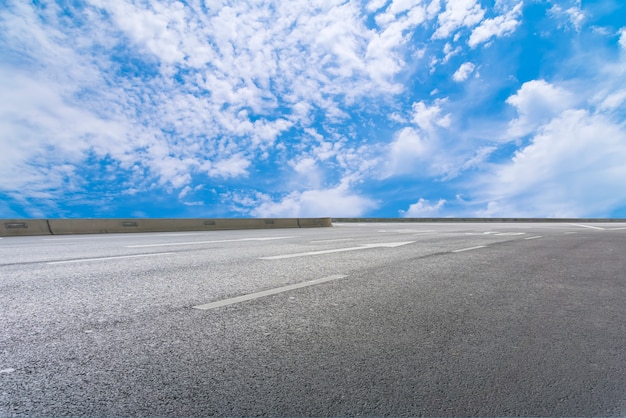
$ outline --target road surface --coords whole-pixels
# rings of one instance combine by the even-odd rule
[[[267,415],[312,416],[378,415],[601,416],[626,415],[626,224],[502,223],[345,224],[330,228],[68,236],[14,237],[0,239],[0,415],[145,416]]]

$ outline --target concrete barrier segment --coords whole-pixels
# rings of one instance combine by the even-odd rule
[[[47,220],[43,219],[2,219],[0,222],[0,236],[27,236],[46,235],[50,235],[51,233]]]
[[[0,236],[41,235],[99,234],[104,233],[157,232],[200,231],[221,230],[266,229],[332,226],[329,218],[306,218],[302,219],[292,218],[221,218],[205,219],[201,218],[191,219],[150,219],[132,218],[130,219],[11,219],[0,220]]]
[[[317,227],[332,227],[332,222],[330,216],[325,218],[298,218],[298,226],[302,228]]]
[[[239,219],[227,218],[205,219],[164,219],[54,219],[49,220],[51,230],[53,234],[86,234],[109,233],[148,232],[208,231],[217,230],[258,229],[283,228],[298,228],[297,219],[280,218],[272,219]]]

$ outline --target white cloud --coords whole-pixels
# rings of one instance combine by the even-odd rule
[[[419,171],[421,165],[425,165],[424,161],[428,155],[429,147],[424,137],[412,127],[405,127],[396,134],[395,138],[389,147],[389,158],[387,162],[387,176],[410,173],[414,173]]]
[[[414,103],[412,107],[413,113],[412,121],[424,131],[433,131],[435,127],[434,125],[444,128],[449,127],[451,122],[451,115],[447,114],[441,117],[442,109],[441,105],[446,101],[444,100],[436,100],[432,106],[428,106],[425,102],[422,101]]]
[[[511,34],[519,26],[521,22],[520,20],[523,2],[520,2],[511,10],[504,15],[498,16],[492,19],[486,19],[477,27],[473,30],[467,44],[473,48],[480,44],[488,41],[493,37],[499,37]]]
[[[482,167],[485,163],[486,160],[497,148],[493,146],[483,146],[475,151],[474,154],[468,157],[464,154],[456,158],[451,158],[447,161],[444,160],[440,172],[445,173],[441,180],[450,180],[456,178],[464,171]]]
[[[212,177],[221,177],[226,179],[241,176],[245,177],[249,174],[247,170],[251,163],[247,158],[240,154],[238,154],[226,159],[219,160],[211,164],[207,174]]]
[[[535,131],[541,125],[547,122],[553,117],[563,111],[571,107],[576,103],[576,99],[572,93],[560,87],[551,84],[543,80],[534,80],[523,84],[516,94],[509,97],[506,102],[516,108],[519,116],[510,123],[508,133],[510,137],[520,137]]]
[[[599,107],[602,110],[616,110],[621,107],[626,100],[626,89],[622,89],[607,95],[603,97]]]
[[[413,126],[405,126],[397,131],[387,148],[386,156],[383,163],[384,167],[381,172],[383,178],[405,174],[420,175],[446,172],[449,168],[446,155],[453,151],[449,149],[442,149],[439,138],[441,129],[448,129],[452,122],[452,115],[448,113],[443,114],[446,99],[436,99],[433,104],[429,105],[422,101],[413,104],[411,119]]]
[[[469,62],[464,62],[453,75],[452,77],[455,82],[460,82],[465,81],[474,70],[475,69],[475,65],[473,63]]]
[[[478,186],[486,191],[484,198],[489,204],[482,214],[497,216],[592,217],[610,213],[613,209],[626,206],[626,189],[623,185],[626,174],[626,132],[623,125],[614,123],[602,115],[595,115],[583,110],[567,110],[547,123],[532,140],[531,144],[517,152],[510,162],[496,167]]]
[[[356,217],[364,215],[367,211],[376,207],[377,203],[369,199],[350,192],[340,187],[331,189],[311,190],[300,192],[293,192],[285,196],[278,201],[274,201],[266,196],[262,197],[266,200],[261,203],[249,212],[254,216],[263,217]]]
[[[453,49],[451,44],[448,42],[444,45],[444,49],[443,51],[445,55],[441,62],[444,64],[448,62],[453,56],[458,54],[462,52],[462,48],[459,46]]]
[[[482,21],[485,11],[476,0],[447,0],[445,10],[438,15],[438,19],[439,27],[433,35],[433,39],[447,38],[457,30],[462,27],[472,27]]]
[[[34,194],[37,190],[62,190],[69,178],[79,178],[59,169],[61,160],[79,168],[92,151],[99,158],[111,158],[133,173],[133,191],[140,192],[156,184],[181,191],[193,183],[195,174],[206,173],[215,178],[245,177],[256,158],[267,158],[274,149],[288,149],[277,138],[295,126],[304,130],[314,121],[311,115],[321,109],[327,120],[346,118],[343,105],[360,97],[400,91],[393,78],[404,68],[403,56],[409,31],[424,20],[423,9],[416,3],[396,1],[388,9],[401,17],[378,30],[366,28],[357,3],[333,2],[315,4],[287,2],[278,7],[243,2],[228,6],[202,8],[195,2],[141,2],[89,0],[81,11],[80,18],[72,26],[60,23],[55,5],[43,9],[27,3],[13,2],[0,23],[4,38],[23,62],[2,62],[2,98],[14,98],[0,103],[3,145],[20,138],[19,145],[6,148],[0,170],[3,179],[10,179],[10,172],[21,172],[20,178],[0,182],[3,190],[31,187]],[[331,136],[320,147],[320,159],[335,157],[340,146]],[[33,71],[21,71],[25,61],[32,62]],[[120,72],[124,64],[138,65]]]
[[[370,12],[374,12],[380,9],[386,5],[388,0],[371,0],[367,3],[366,7],[366,10]]]
[[[620,29],[619,34],[620,34],[619,41],[618,41],[621,48],[626,50],[626,27]]]
[[[320,187],[323,178],[323,174],[319,167],[318,167],[316,159],[309,157],[305,157],[298,160],[289,162],[289,164],[295,171],[296,175],[293,181],[299,189],[303,188],[312,189]]]
[[[150,3],[144,7],[139,7],[124,1],[114,1],[90,0],[91,4],[109,11],[120,28],[127,33],[131,40],[159,58],[166,63],[180,62],[186,57],[182,49],[184,40],[181,35],[186,28],[187,15],[184,6],[181,2],[173,2],[167,5],[159,2]]]
[[[563,26],[568,24],[573,26],[575,30],[579,31],[583,22],[585,18],[585,14],[582,10],[581,2],[578,0],[575,6],[565,9],[556,3],[549,11],[551,15],[562,22],[558,25]]]
[[[440,213],[447,200],[441,199],[436,202],[431,204],[431,202],[422,198],[421,198],[415,203],[410,205],[407,211],[401,210],[399,212],[401,217],[409,218],[432,217],[437,217],[441,216]]]

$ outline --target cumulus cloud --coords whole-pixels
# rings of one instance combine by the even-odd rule
[[[399,213],[401,217],[409,218],[432,217],[436,217],[440,216],[441,209],[445,206],[446,200],[442,199],[438,200],[435,204],[425,199],[421,198],[415,203],[410,205],[406,211],[400,209]]]
[[[441,106],[446,100],[436,100],[432,106],[428,106],[425,102],[422,101],[414,103],[412,107],[413,113],[412,121],[421,129],[425,131],[432,131],[437,126],[445,128],[449,126],[451,121],[451,116],[449,113],[442,116],[441,114],[443,110]]]
[[[465,81],[474,70],[475,69],[475,65],[473,63],[469,62],[464,62],[453,75],[452,77],[455,82],[461,82]]]
[[[310,190],[303,192],[293,192],[276,201],[271,199],[267,196],[262,196],[263,202],[250,211],[253,216],[264,217],[323,217],[327,216],[340,217],[355,217],[362,216],[368,211],[377,207],[377,203],[370,199],[348,191],[341,187],[330,189]]]
[[[467,44],[473,48],[480,44],[488,41],[493,37],[500,37],[508,35],[515,31],[521,22],[520,20],[523,3],[521,1],[511,10],[504,15],[501,15],[491,19],[486,19],[477,27],[473,30]]]
[[[407,127],[398,132],[394,140],[390,145],[390,157],[388,163],[388,175],[393,175],[409,173],[418,171],[420,162],[424,166],[424,161],[428,155],[429,146],[424,138],[418,131],[411,127]]]
[[[618,42],[621,48],[626,50],[626,27],[620,29],[619,34],[620,35],[619,40]]]
[[[623,186],[623,181],[626,177],[626,131],[622,124],[616,124],[602,115],[592,114],[584,110],[566,110],[546,123],[533,138],[531,144],[519,150],[510,162],[499,166],[480,185],[486,192],[485,198],[489,203],[482,214],[494,216],[594,217],[626,205],[626,190]]]
[[[433,35],[433,39],[447,38],[457,30],[462,27],[472,27],[481,22],[484,16],[485,12],[480,3],[475,0],[447,0],[445,10],[438,15],[438,28]]]
[[[403,127],[395,132],[393,139],[387,147],[387,154],[384,160],[383,178],[398,175],[410,174],[415,175],[440,174],[451,169],[450,159],[455,159],[456,157],[447,158],[452,154],[451,149],[442,149],[440,142],[440,131],[448,129],[452,123],[452,115],[444,110],[447,101],[443,99],[437,99],[431,104],[421,101],[413,103],[410,119],[411,125]],[[405,123],[410,121],[402,119]]]
[[[563,111],[573,106],[576,102],[574,95],[567,90],[549,83],[544,80],[533,80],[523,84],[516,94],[509,97],[506,102],[516,108],[519,116],[510,123],[508,133],[509,137],[518,137],[523,136],[535,131],[539,126],[547,122],[553,117]]]
[[[228,178],[242,176],[247,176],[248,174],[247,170],[250,165],[250,161],[241,154],[237,154],[227,159],[219,160],[211,165],[208,171],[209,176],[216,177]]]

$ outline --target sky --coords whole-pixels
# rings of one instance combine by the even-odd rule
[[[441,217],[626,217],[626,2],[620,0],[353,0],[0,0],[0,218]]]

